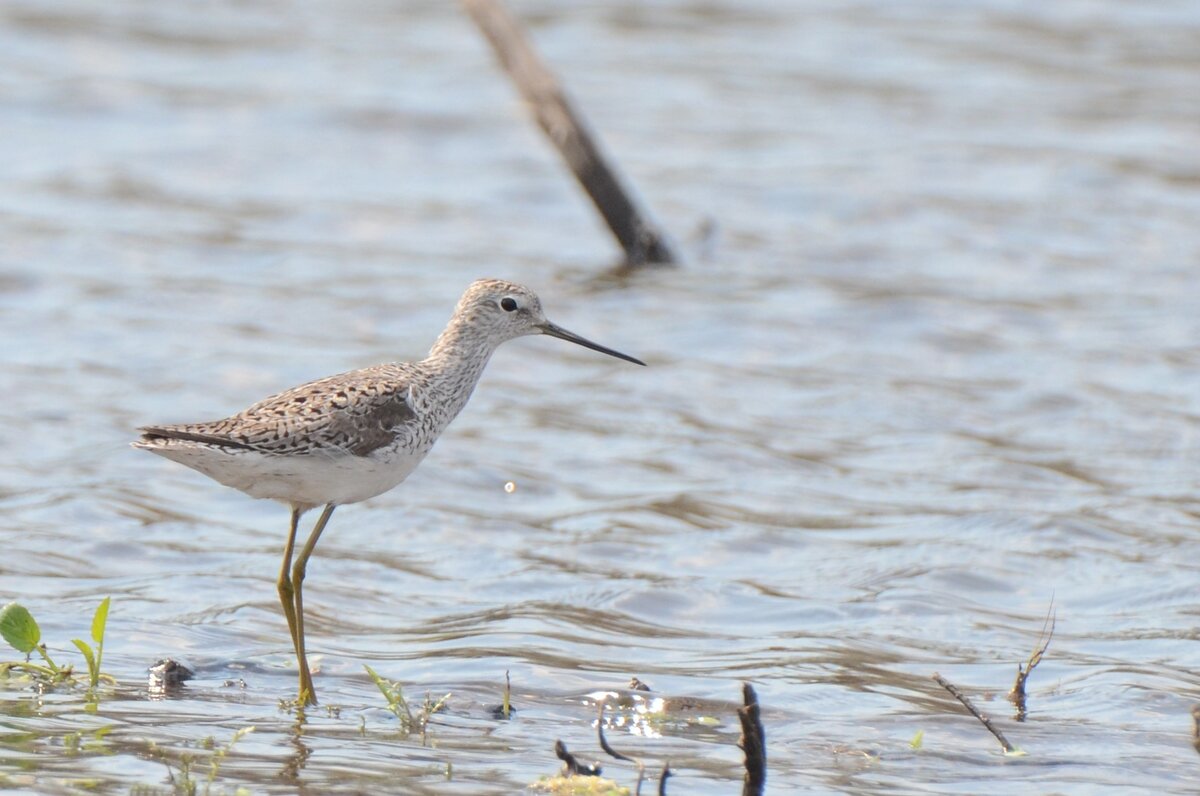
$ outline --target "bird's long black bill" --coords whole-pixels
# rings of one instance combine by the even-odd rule
[[[632,363],[645,366],[645,363],[638,359],[592,342],[580,336],[566,330],[550,322],[546,322],[541,328],[542,332],[546,334]]]

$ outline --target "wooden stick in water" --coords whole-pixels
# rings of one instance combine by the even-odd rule
[[[992,722],[989,717],[984,714],[955,686],[938,673],[933,673],[933,679],[959,701],[975,718],[981,722],[984,726],[1001,744],[1005,752],[1011,754],[1017,750]]]
[[[582,116],[568,99],[557,79],[540,59],[519,25],[499,0],[462,0],[463,6],[492,46],[501,64],[529,105],[539,126],[554,144],[598,210],[624,250],[627,266],[676,263],[678,259],[666,238],[622,185],[614,168],[608,164]]]
[[[742,729],[739,746],[744,752],[744,766],[745,770],[742,792],[743,796],[761,796],[764,790],[766,777],[766,757],[765,732],[761,721],[759,704],[756,692],[749,683],[743,683],[743,698],[744,706],[737,711]]]

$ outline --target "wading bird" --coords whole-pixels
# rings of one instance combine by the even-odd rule
[[[398,485],[416,468],[452,420],[464,408],[489,359],[500,344],[521,336],[541,334],[553,336],[642,366],[642,361],[584,339],[547,320],[538,297],[526,287],[499,280],[479,280],[468,286],[448,324],[424,361],[382,364],[317,380],[271,396],[228,418],[210,422],[144,427],[133,446],[176,461],[253,497],[281,501],[291,507],[291,520],[277,585],[299,666],[299,704],[316,704],[315,691],[306,656],[302,586],[309,559],[335,507],[380,495]],[[293,562],[299,520],[307,510],[324,506],[308,538]]]

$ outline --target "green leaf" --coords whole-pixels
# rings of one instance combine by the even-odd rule
[[[368,665],[364,664],[365,669],[387,702],[390,710],[409,727],[413,724],[414,718],[410,709],[403,695],[402,686],[398,683],[388,681],[379,675]]]
[[[85,641],[78,639],[73,639],[72,642],[80,651],[83,655],[87,663],[90,676],[94,687],[96,682],[98,673],[96,669],[96,660],[92,649]]]
[[[379,675],[368,665],[364,664],[364,667],[370,677],[382,694],[389,705],[394,701],[391,690],[385,680]]]
[[[104,635],[110,603],[110,597],[106,597],[98,606],[95,612],[91,628],[91,635],[94,642],[99,645],[103,644]]]
[[[20,652],[28,655],[36,648],[40,641],[40,629],[29,611],[18,603],[12,602],[0,609],[0,635],[12,646]]]
[[[909,744],[911,749],[915,750],[919,750],[922,748],[924,735],[924,730],[918,730],[918,731],[910,742]]]
[[[104,638],[111,597],[106,597],[98,605],[94,615],[91,630],[92,638],[96,642],[95,665],[91,672],[91,687],[95,688],[98,684],[101,672],[101,668],[104,646]]]
[[[237,742],[247,735],[255,731],[255,726],[247,726],[236,731],[229,742],[226,748],[230,748]]]

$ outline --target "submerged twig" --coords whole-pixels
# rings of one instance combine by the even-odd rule
[[[599,713],[597,721],[597,729],[599,744],[603,750],[612,757],[619,760],[636,764],[638,768],[638,777],[635,789],[635,796],[640,796],[640,788],[644,779],[645,767],[643,762],[639,759],[627,756],[615,750],[608,742],[604,733],[604,710],[605,704],[602,700],[598,704]]]
[[[1041,661],[1048,647],[1053,636],[1056,624],[1056,613],[1052,600],[1037,641],[1033,650],[1024,666],[1018,663],[1018,672],[1013,686],[1008,694],[1008,698],[1016,707],[1016,721],[1023,721],[1026,716],[1026,682],[1031,672]]]
[[[666,796],[666,781],[672,774],[668,762],[664,762],[660,775],[658,791],[657,790],[658,796]]]
[[[1012,753],[1017,750],[993,724],[989,718],[975,707],[973,703],[955,686],[944,678],[940,674],[935,672],[932,677],[940,685],[959,701],[974,717],[982,723],[989,732],[1000,742],[1006,753]]]
[[[557,757],[564,762],[569,776],[581,775],[586,776],[599,776],[601,773],[601,767],[597,764],[588,764],[579,762],[576,757],[569,752],[564,743],[560,740],[556,740],[554,749]]]
[[[765,787],[766,771],[766,759],[765,732],[761,721],[759,704],[755,690],[749,683],[743,683],[743,696],[744,706],[737,710],[742,729],[738,744],[745,754],[745,772],[742,796],[761,796]]]

